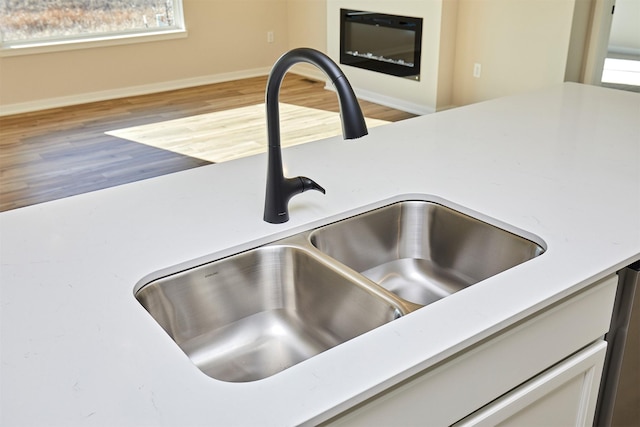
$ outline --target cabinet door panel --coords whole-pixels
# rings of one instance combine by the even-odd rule
[[[454,425],[458,427],[483,426],[519,427],[560,426],[582,426],[591,425],[596,405],[599,384],[606,351],[606,342],[599,341],[566,360],[548,370]]]

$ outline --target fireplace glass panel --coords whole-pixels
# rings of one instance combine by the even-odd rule
[[[419,80],[420,74],[422,19],[342,9],[341,14],[341,46],[340,63],[396,76]]]

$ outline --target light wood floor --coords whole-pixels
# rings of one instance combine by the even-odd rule
[[[263,103],[266,77],[248,79],[161,93],[10,116],[0,117],[0,211],[4,211],[110,187],[205,165],[212,162],[112,136],[105,133],[114,130],[239,108]],[[280,101],[284,103],[338,113],[339,109],[335,93],[324,89],[324,83],[310,80],[291,73],[286,76],[282,86]],[[363,112],[369,118],[390,121],[399,121],[414,115],[367,102],[361,101]]]
[[[105,132],[110,135],[211,162],[218,163],[265,152],[268,145],[265,121],[265,103],[192,116],[185,118],[132,127]],[[325,138],[342,135],[341,121],[338,113],[279,102],[280,139],[281,147],[287,147]],[[390,122],[364,117],[369,129]]]

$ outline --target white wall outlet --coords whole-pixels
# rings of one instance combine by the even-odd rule
[[[478,78],[482,77],[481,76],[481,64],[479,63],[475,63],[473,69],[473,77]]]
[[[272,31],[268,31],[267,34],[267,43],[274,43],[274,32]]]

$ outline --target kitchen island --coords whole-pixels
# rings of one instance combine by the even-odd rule
[[[132,425],[291,425],[353,420],[396,395],[419,380],[427,388],[441,381],[462,393],[454,400],[441,386],[437,397],[409,405],[426,424],[454,423],[538,373],[537,362],[569,340],[561,334],[564,326],[580,337],[571,352],[595,345],[604,332],[602,319],[612,308],[612,274],[640,257],[640,95],[567,82],[545,90],[467,106],[371,129],[369,135],[354,142],[331,138],[283,150],[287,176],[307,175],[325,186],[327,195],[309,192],[290,200],[291,221],[276,226],[262,221],[267,160],[265,154],[199,168],[0,214],[0,308],[1,312],[0,425]],[[268,378],[246,383],[228,383],[204,375],[134,298],[134,288],[163,269],[194,265],[359,213],[371,205],[404,195],[426,196],[461,211],[544,243],[544,254],[331,349]],[[496,385],[455,373],[460,360],[481,361],[471,356],[487,349],[494,351],[495,373],[507,368],[499,361],[501,336],[524,337],[528,322],[541,316],[558,322],[558,336],[532,336],[533,347],[518,353],[516,346],[505,349],[518,357],[513,375]],[[596,324],[590,325],[561,307],[578,297],[593,300]],[[444,367],[455,376],[429,376]],[[459,372],[474,373],[473,369],[461,363]],[[357,405],[357,409],[343,419],[340,415]],[[477,365],[479,372],[491,365]]]

